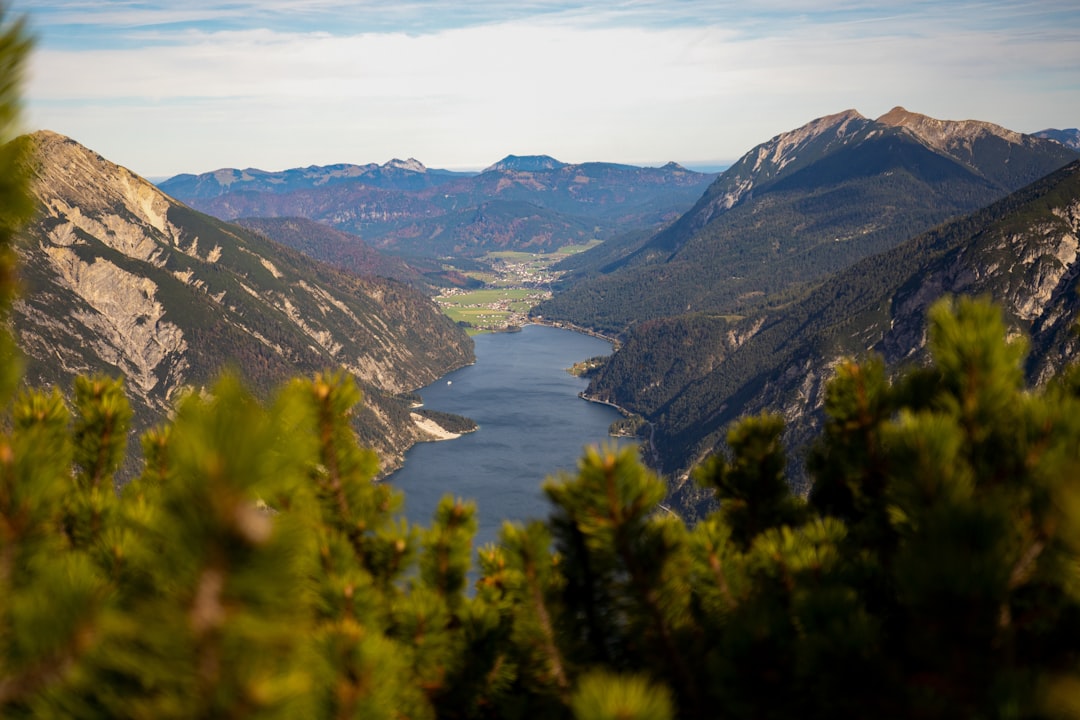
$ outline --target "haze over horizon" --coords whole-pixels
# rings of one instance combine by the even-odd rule
[[[153,178],[232,167],[278,170],[315,164],[382,162],[413,157],[430,167],[478,170],[509,154],[547,154],[566,162],[605,161],[655,166],[671,160],[690,166],[729,164],[759,142],[821,116],[852,108],[873,119],[897,105],[942,119],[980,119],[1023,132],[1080,126],[1080,7],[1072,0],[1036,2],[894,2],[769,0],[755,4],[720,0],[621,0],[581,4],[557,0],[455,2],[374,0],[360,5],[342,0],[188,0],[140,1],[44,0],[11,6],[11,15],[26,14],[37,41],[26,89],[26,126],[58,131],[139,173]]]

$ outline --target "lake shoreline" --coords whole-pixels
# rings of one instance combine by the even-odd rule
[[[421,440],[421,442],[438,442],[460,438],[462,433],[453,432],[445,429],[435,421],[415,413],[411,413],[413,422],[425,435],[430,436],[425,440]]]
[[[520,332],[476,335],[476,363],[451,373],[416,391],[426,409],[473,420],[480,429],[442,442],[455,434],[423,423],[423,434],[435,442],[418,442],[408,453],[402,467],[386,479],[405,494],[404,511],[409,522],[427,525],[441,497],[447,494],[478,504],[478,524],[477,545],[495,541],[503,520],[524,521],[548,513],[548,503],[541,489],[544,480],[561,472],[574,472],[585,447],[628,440],[609,436],[610,423],[622,417],[619,410],[583,400],[579,395],[587,383],[565,370],[574,362],[610,352],[610,342],[582,333],[532,322]]]

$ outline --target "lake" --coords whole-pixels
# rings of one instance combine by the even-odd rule
[[[521,332],[477,335],[475,339],[476,364],[459,369],[419,391],[427,408],[471,417],[480,427],[476,431],[448,441],[419,443],[406,454],[404,466],[388,479],[405,493],[405,513],[411,524],[430,526],[432,514],[444,493],[477,502],[479,527],[475,547],[495,541],[503,521],[548,517],[550,507],[540,488],[544,479],[560,470],[574,471],[585,446],[615,441],[607,435],[609,425],[621,416],[614,408],[582,400],[578,396],[588,382],[566,372],[575,362],[612,353],[610,342],[567,330],[528,324]]]

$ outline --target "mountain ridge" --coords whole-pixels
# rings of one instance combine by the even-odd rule
[[[1062,130],[1049,128],[1032,134],[1038,137],[1054,140],[1072,149],[1080,151],[1080,129],[1072,128]]]
[[[843,358],[877,351],[894,367],[921,362],[925,356],[925,312],[933,301],[947,294],[988,295],[998,301],[1013,332],[1027,334],[1033,347],[1025,373],[1032,382],[1042,382],[1080,353],[1080,341],[1071,330],[1080,311],[1080,164],[1079,160],[981,210],[917,236],[881,254],[866,258],[841,272],[794,303],[745,320],[686,316],[655,321],[636,330],[591,383],[587,394],[639,413],[656,425],[653,438],[684,499],[695,497],[681,472],[722,445],[726,426],[739,417],[769,410],[781,412],[789,423],[785,443],[796,461],[820,423],[824,389],[834,364]],[[685,355],[684,347],[710,348],[707,354]],[[651,356],[651,374],[635,372]],[[670,351],[657,352],[665,346],[649,337],[661,338]],[[689,361],[695,364],[690,370],[679,370]]]
[[[385,163],[313,165],[277,171],[268,171],[256,168],[223,168],[199,174],[183,173],[162,180],[156,185],[164,192],[186,202],[214,198],[239,190],[246,192],[266,192],[278,194],[350,182],[357,182],[382,189],[417,189],[435,186],[461,176],[468,176],[472,174],[429,168],[415,158],[404,160],[393,158]]]
[[[1053,141],[1013,133],[992,124],[973,121],[940,121],[896,108],[884,116],[893,124],[869,120],[853,109],[823,117],[755,146],[713,182],[692,208],[657,234],[627,246],[619,257],[600,247],[573,260],[574,271],[554,297],[535,310],[544,317],[617,334],[636,322],[688,312],[750,313],[767,297],[797,289],[866,256],[879,252],[939,223],[985,205],[1077,158],[1078,154]]]
[[[511,154],[483,169],[480,173],[493,172],[538,172],[561,169],[568,164],[547,155],[535,155],[519,156]]]
[[[368,399],[357,414],[357,432],[378,452],[386,470],[398,464],[407,446],[427,438],[411,417],[407,393],[472,360],[472,342],[422,294],[396,281],[347,275],[238,226],[224,223],[180,204],[147,181],[60,134],[42,131],[27,137],[37,150],[33,189],[41,212],[20,235],[17,247],[25,291],[12,308],[13,331],[28,361],[27,381],[70,388],[73,375],[102,372],[127,378],[125,388],[137,412],[137,427],[144,428],[168,415],[180,393],[209,386],[224,367],[231,366],[263,394],[292,376],[342,367],[355,376]]]
[[[673,163],[657,168],[598,162],[567,164],[546,156],[510,156],[480,173],[416,181],[374,182],[377,172],[357,173],[315,186],[309,180],[289,186],[264,187],[257,178],[247,183],[230,182],[227,192],[211,173],[162,182],[161,188],[199,210],[225,220],[260,217],[305,217],[357,236],[378,250],[433,259],[447,252],[446,233],[462,237],[453,251],[479,257],[492,250],[554,251],[563,246],[611,236],[624,227],[654,227],[677,218],[717,175],[692,171]],[[517,203],[526,215],[519,217],[503,214],[504,226],[477,233],[470,230],[474,211],[489,203]],[[517,239],[516,227],[531,218],[537,234]],[[535,225],[538,215],[548,218],[544,227]],[[582,227],[591,228],[585,236],[577,230]]]

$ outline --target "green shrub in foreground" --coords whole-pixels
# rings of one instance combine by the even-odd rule
[[[475,517],[473,504],[446,497],[426,530],[410,527],[400,515],[400,492],[373,481],[375,455],[357,446],[348,419],[360,395],[347,374],[329,373],[291,383],[265,404],[227,375],[208,393],[183,399],[172,423],[145,435],[145,472],[118,495],[111,490],[130,416],[120,381],[94,377],[77,382],[73,411],[57,391],[25,391],[8,402],[0,444],[0,711],[12,717],[526,717],[1051,716],[1074,707],[1080,626],[1080,374],[1073,371],[1038,391],[1022,386],[1023,343],[1007,343],[999,314],[986,302],[960,300],[935,306],[929,326],[934,364],[890,381],[878,361],[843,363],[828,390],[827,421],[810,457],[815,489],[807,500],[792,496],[783,478],[782,422],[771,416],[748,418],[730,431],[730,457],[715,456],[699,469],[696,480],[716,493],[720,508],[693,527],[660,508],[666,487],[628,451],[587,450],[576,473],[546,481],[550,518],[504,528],[499,544],[479,549],[474,588],[469,585]]]

